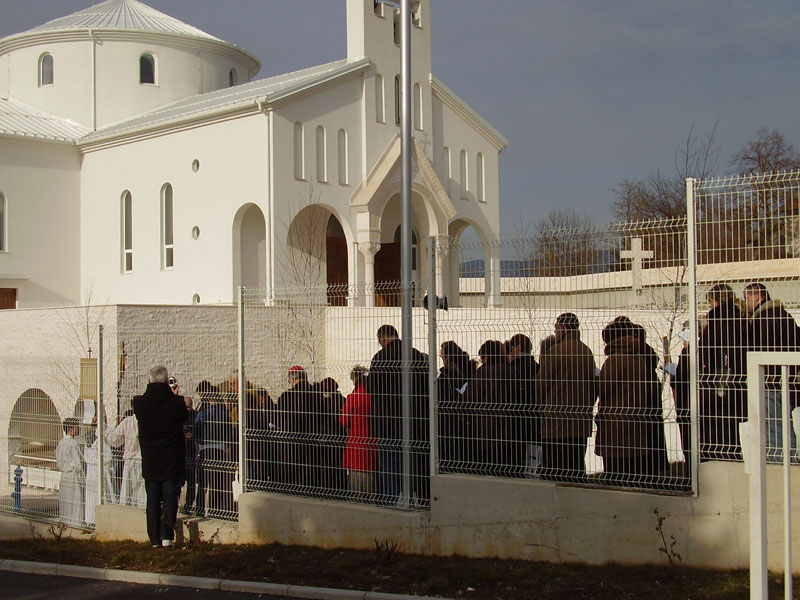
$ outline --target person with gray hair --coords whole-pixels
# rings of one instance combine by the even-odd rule
[[[185,469],[185,447],[183,424],[188,415],[188,410],[191,406],[191,399],[175,395],[168,383],[168,372],[165,366],[159,365],[151,369],[149,382],[144,394],[133,399],[134,413],[138,421],[139,439],[142,457],[142,470],[147,498],[146,509],[147,533],[153,547],[169,546],[173,544],[179,497]]]

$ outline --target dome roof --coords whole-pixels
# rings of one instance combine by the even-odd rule
[[[211,40],[222,41],[217,38],[150,7],[137,0],[107,0],[98,4],[66,16],[55,19],[25,32],[25,34],[74,29],[118,29],[176,34]]]

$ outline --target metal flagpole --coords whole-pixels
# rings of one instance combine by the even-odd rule
[[[412,225],[411,190],[411,75],[410,0],[401,0],[400,16],[401,28],[401,161],[402,216],[401,249],[402,305],[401,309],[402,365],[402,419],[403,448],[402,457],[403,487],[402,497],[404,505],[408,506],[411,494],[410,483],[410,466],[411,408],[410,395],[412,391],[411,381],[412,319]]]

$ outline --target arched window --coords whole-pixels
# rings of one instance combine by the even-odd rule
[[[484,158],[483,154],[479,152],[477,155],[476,174],[477,180],[477,200],[480,202],[485,202],[485,171]]]
[[[451,153],[449,147],[444,146],[443,151],[443,159],[444,184],[445,190],[448,196],[452,195],[451,194],[452,167],[451,160]]]
[[[53,55],[46,53],[39,58],[39,86],[46,86],[54,84],[54,64]]]
[[[460,153],[460,176],[462,192],[462,199],[468,199],[469,185],[468,171],[467,150],[462,149]]]
[[[304,129],[303,124],[299,122],[295,122],[294,127],[294,177],[299,180],[303,180],[305,178],[304,171]]]
[[[232,68],[229,72],[229,87],[234,87],[238,83],[236,70]]]
[[[4,195],[0,192],[0,252],[7,252],[7,210],[6,199]]]
[[[416,83],[414,86],[413,100],[414,104],[413,109],[413,115],[415,128],[418,130],[423,130],[422,109],[422,89],[420,84]]]
[[[375,78],[375,88],[376,110],[376,121],[380,123],[385,123],[385,114],[384,91],[384,83],[382,75],[377,74]]]
[[[162,187],[161,209],[162,265],[165,270],[174,268],[174,246],[173,223],[173,188],[171,184],[167,183]]]
[[[127,273],[133,270],[132,224],[132,197],[130,191],[126,191],[122,193],[121,220],[122,248],[122,260],[123,272]]]
[[[140,84],[156,84],[156,64],[154,56],[149,53],[145,53],[140,56]]]
[[[401,122],[402,109],[401,104],[401,87],[400,76],[396,74],[394,81],[395,108],[395,124],[400,126]]]
[[[340,129],[338,133],[338,170],[339,184],[344,185],[348,185],[348,140],[346,131],[344,129]]]
[[[316,130],[316,176],[318,182],[327,182],[327,167],[326,144],[326,134],[324,126],[319,125]]]

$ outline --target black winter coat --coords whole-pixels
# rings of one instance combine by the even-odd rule
[[[133,399],[134,412],[138,422],[139,436],[142,458],[142,475],[145,480],[158,481],[168,481],[181,480],[184,475],[186,450],[183,426],[189,415],[183,396],[175,396],[167,383],[149,383],[144,394]]]

